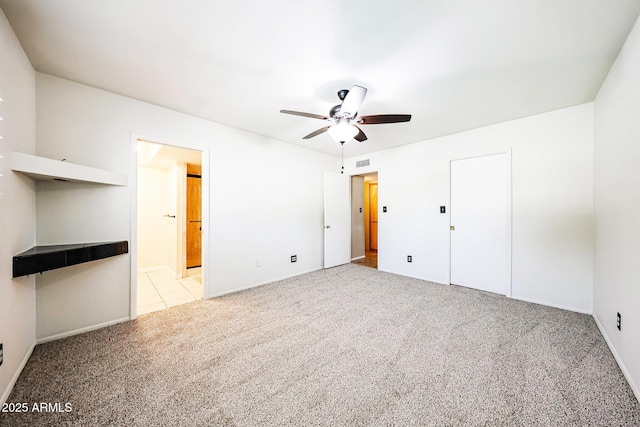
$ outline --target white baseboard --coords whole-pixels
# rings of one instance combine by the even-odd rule
[[[364,256],[363,254],[362,256],[351,258],[351,261],[353,261],[366,258],[365,254]]]
[[[640,389],[637,384],[634,383],[633,379],[630,374],[616,350],[612,342],[606,333],[604,328],[595,313],[592,316],[597,326],[605,340],[617,363],[619,367],[623,373],[638,402],[640,402]]]
[[[388,273],[402,276],[421,280],[441,285],[449,285],[449,283],[442,282],[432,279],[404,273],[397,272],[389,270],[386,270],[378,268],[379,271],[382,271]]]
[[[593,313],[590,311],[573,307],[556,304],[551,303],[512,295],[508,298],[510,298],[522,301],[556,308],[566,310],[583,314],[591,315]],[[389,273],[422,280],[437,284],[444,285],[451,285],[448,283],[442,282],[428,278],[411,275],[388,270],[378,269],[379,271],[383,271]]]
[[[7,400],[12,391],[14,386],[27,363],[37,343],[34,341],[25,355],[22,360],[6,389],[2,395],[0,399],[0,405],[4,404]]]
[[[526,302],[547,306],[551,307],[565,310],[579,313],[584,314],[592,315],[592,311],[577,308],[568,306],[561,305],[533,299],[522,297],[512,295],[510,298]]]
[[[130,320],[129,316],[111,321],[74,330],[46,337],[38,338],[36,342],[38,344],[40,344],[76,335],[102,328],[125,322]]]
[[[205,299],[209,299],[218,297],[229,294],[235,293],[241,291],[250,289],[265,285],[290,278],[302,275],[321,270],[324,268],[320,267],[305,271],[266,281],[242,287],[211,294],[205,297]]]

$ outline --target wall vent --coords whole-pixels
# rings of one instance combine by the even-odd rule
[[[364,159],[366,160],[361,160],[356,162],[356,167],[358,168],[368,166],[370,165],[370,159]]]

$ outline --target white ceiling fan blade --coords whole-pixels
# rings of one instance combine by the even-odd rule
[[[360,86],[354,85],[349,91],[342,103],[340,111],[341,115],[345,117],[354,118],[356,115],[362,103],[367,92],[366,88]]]

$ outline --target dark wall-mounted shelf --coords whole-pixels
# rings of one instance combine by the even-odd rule
[[[65,267],[128,253],[128,241],[118,241],[116,242],[84,243],[76,244],[41,246],[36,246],[24,252],[13,257],[13,278]]]

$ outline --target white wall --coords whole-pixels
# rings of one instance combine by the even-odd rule
[[[0,368],[0,403],[5,401],[35,342],[35,280],[33,276],[12,279],[12,257],[34,246],[35,242],[35,208],[34,183],[30,178],[11,171],[8,162],[8,153],[15,151],[31,154],[35,153],[35,76],[31,66],[6,19],[4,14],[0,9],[0,96],[3,100],[0,104],[0,116],[4,119],[0,122],[0,180],[0,341],[3,345],[4,360]]]
[[[72,162],[119,172],[130,175],[130,187],[108,187],[52,182],[37,196],[38,212],[38,243],[56,243],[109,240],[131,240],[130,220],[136,167],[132,162],[132,134],[147,136],[154,140],[199,149],[210,148],[209,169],[210,223],[202,225],[209,228],[210,241],[209,270],[204,272],[208,285],[208,297],[320,268],[322,264],[323,200],[323,170],[340,170],[340,159],[301,148],[44,74],[37,74],[37,154],[52,158],[66,158]],[[129,316],[131,254],[45,273],[37,278],[37,337],[44,338],[118,321]],[[298,263],[290,263],[290,255],[298,255]],[[258,258],[263,266],[255,265]]]
[[[177,259],[176,252],[178,242],[177,223],[176,218],[167,217],[166,215],[176,216],[177,212],[177,168],[175,164],[171,168],[163,169],[143,166],[139,166],[137,177],[137,199],[138,207],[137,212],[138,220],[137,224],[138,248],[137,266],[138,270],[146,270],[162,268],[168,268],[175,274],[179,274],[176,264]]]
[[[640,20],[633,29],[596,98],[594,105],[595,153],[594,178],[595,244],[594,293],[594,316],[618,360],[638,399],[640,400],[640,175],[640,73]],[[622,316],[622,328],[619,332],[616,327],[616,315],[619,311]]]
[[[592,230],[592,170],[593,164],[592,103],[578,106],[409,145],[347,160],[345,166],[350,174],[359,174],[378,170],[379,207],[388,206],[388,213],[379,212],[379,243],[378,262],[379,269],[442,283],[449,283],[449,252],[450,160],[512,151],[512,297],[588,313],[592,310],[593,235]],[[369,167],[355,169],[355,161],[367,158],[371,160]],[[439,205],[447,206],[447,214],[439,214]],[[413,263],[406,263],[406,255],[412,255]]]

